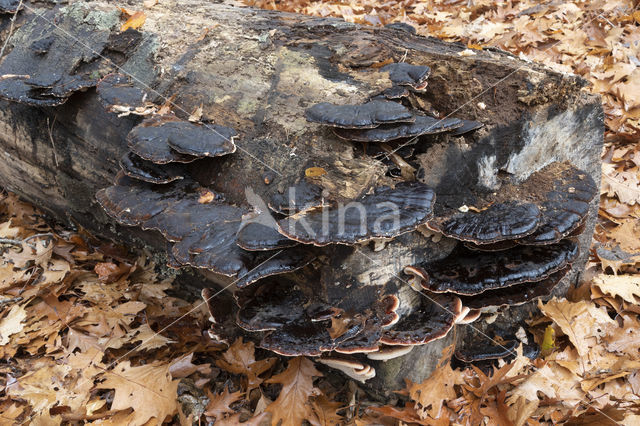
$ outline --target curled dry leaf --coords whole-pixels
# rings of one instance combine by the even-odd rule
[[[217,366],[231,373],[245,375],[247,379],[247,394],[257,387],[265,380],[259,377],[259,376],[267,371],[275,364],[276,358],[269,358],[262,360],[256,360],[254,355],[255,351],[254,343],[250,342],[244,343],[241,337],[231,345],[227,351],[223,353],[221,358],[216,361]]]
[[[120,30],[122,32],[129,30],[127,29],[132,29],[136,30],[142,27],[142,26],[146,20],[146,14],[142,11],[138,11],[133,13],[121,27]]]
[[[319,395],[320,391],[313,384],[314,377],[319,377],[323,375],[314,366],[313,362],[304,357],[297,357],[290,360],[286,370],[268,380],[267,382],[281,384],[282,388],[276,400],[266,407],[266,411],[272,413],[272,425],[276,426],[281,422],[282,425],[297,425],[306,420],[312,423],[317,422],[317,417],[314,411],[310,397]]]

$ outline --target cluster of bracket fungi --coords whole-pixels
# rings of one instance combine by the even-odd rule
[[[261,347],[287,356],[308,355],[361,381],[372,377],[376,373],[366,360],[387,360],[446,335],[456,323],[474,322],[483,311],[518,304],[549,294],[579,254],[577,244],[571,237],[579,231],[597,189],[590,176],[567,163],[552,163],[519,182],[505,179],[499,192],[480,195],[469,201],[472,207],[452,205],[422,182],[396,178],[395,185],[376,188],[356,200],[362,207],[343,214],[332,199],[325,198],[320,187],[303,179],[297,184],[294,199],[278,193],[267,202],[271,213],[225,202],[225,196],[200,184],[189,171],[203,159],[232,155],[236,150],[234,129],[220,125],[188,121],[166,112],[150,102],[151,95],[120,74],[109,74],[97,83],[96,73],[104,69],[98,56],[51,48],[60,41],[40,28],[42,35],[30,45],[14,48],[0,66],[2,74],[19,76],[0,81],[0,98],[40,106],[60,105],[75,91],[97,85],[97,93],[109,111],[120,114],[139,114],[144,119],[127,134],[128,151],[120,161],[121,170],[112,186],[99,191],[95,197],[107,213],[122,224],[160,232],[168,242],[169,265],[176,267],[193,266],[234,280],[236,307],[218,305],[210,289],[202,291],[214,321],[208,335],[217,342],[223,342],[240,328],[259,337]],[[482,126],[475,121],[427,116],[404,102],[410,93],[425,91],[430,70],[427,66],[393,63],[380,69],[388,74],[392,86],[359,105],[317,104],[306,110],[307,121],[329,127],[340,139],[372,145],[396,143],[444,132],[461,135]],[[424,295],[418,308],[406,309],[398,296],[399,280],[383,286],[318,282],[318,269],[334,266],[338,270],[344,251],[375,240],[396,241],[406,234],[423,232],[425,227],[459,242],[448,256],[428,263],[405,265],[410,284]],[[95,51],[116,50],[120,42],[132,43],[139,38],[134,33],[118,38],[102,33],[89,40]],[[389,205],[400,209],[393,221],[377,221],[395,212]],[[34,72],[32,64],[60,72]]]
[[[183,164],[235,152],[234,131],[227,127],[192,123],[169,115],[153,115],[132,129],[127,138],[130,150],[121,161],[122,172],[113,186],[99,191],[96,197],[106,212],[124,224],[160,231],[169,242],[170,262],[177,267],[186,265],[206,269],[235,279],[237,309],[217,306],[210,290],[202,292],[212,314],[211,338],[220,342],[233,333],[232,326],[261,335],[260,346],[283,355],[319,356],[320,361],[363,381],[376,373],[364,361],[334,354],[360,354],[374,360],[384,360],[407,353],[413,347],[445,336],[455,324],[475,321],[484,310],[523,303],[551,292],[578,255],[577,244],[570,238],[584,220],[597,187],[588,175],[567,163],[554,163],[532,174],[525,182],[504,182],[500,192],[475,199],[473,209],[449,208],[436,202],[436,193],[421,182],[400,182],[392,187],[380,187],[358,199],[365,211],[345,215],[321,195],[320,188],[304,180],[298,184],[295,199],[276,194],[269,202],[271,222],[252,219],[266,215],[224,202],[224,196],[202,187],[186,173]],[[405,266],[412,284],[426,295],[418,309],[403,311],[394,285],[373,290],[367,286],[354,286],[347,290],[318,282],[316,259],[339,255],[339,245],[354,246],[378,239],[390,240],[425,226],[459,242],[449,256],[429,263]],[[400,64],[386,66],[394,87],[360,105],[317,104],[306,110],[307,121],[329,126],[342,139],[372,143],[393,141],[442,132],[471,131],[480,124],[454,118],[440,119],[419,114],[397,101],[405,90],[423,90],[429,67]],[[98,93],[112,111],[139,108],[146,95],[120,75],[109,75],[98,86]],[[388,204],[400,207],[396,221],[377,223],[375,219],[390,214]]]

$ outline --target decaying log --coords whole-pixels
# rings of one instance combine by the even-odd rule
[[[195,113],[198,120],[237,129],[237,152],[188,170],[199,182],[224,195],[229,203],[250,208],[244,189],[249,188],[266,201],[303,179],[306,168],[321,167],[325,171],[313,181],[338,200],[351,200],[367,193],[373,187],[394,183],[388,174],[390,164],[368,155],[361,144],[342,140],[324,126],[306,121],[305,110],[317,103],[360,104],[391,87],[389,77],[380,67],[394,61],[431,66],[427,91],[409,94],[414,109],[480,122],[485,126],[462,136],[451,133],[420,139],[412,148],[417,177],[453,204],[480,191],[498,191],[505,176],[520,182],[550,163],[567,161],[587,173],[599,184],[603,120],[599,98],[583,93],[584,81],[575,76],[558,73],[496,50],[469,50],[461,45],[420,37],[400,28],[363,27],[339,21],[227,6],[204,0],[187,0],[179,2],[163,2],[149,9],[143,31],[116,36],[120,11],[107,3],[88,1],[46,10],[38,3],[27,2],[19,14],[0,69],[10,69],[7,59],[13,51],[38,40],[28,26],[57,24],[63,27],[43,49],[76,50],[98,48],[104,58],[92,59],[99,77],[115,70],[133,76],[135,85],[146,90],[157,107],[171,99],[173,113],[184,119]],[[98,234],[165,253],[165,242],[159,234],[118,225],[96,204],[95,192],[110,185],[120,168],[119,161],[128,150],[125,136],[142,119],[134,114],[122,117],[106,110],[89,81],[72,94],[61,89],[52,95],[41,89],[36,95],[51,101],[35,105],[2,100],[0,112],[1,184],[60,218],[65,218]],[[451,238],[429,239],[413,231],[391,242],[380,252],[365,244],[355,251],[335,249],[335,258],[326,261],[324,278],[375,286],[400,278],[398,292],[408,311],[419,295],[401,280],[404,267],[446,256],[456,244]],[[432,371],[444,347],[484,327],[483,323],[456,326],[456,332],[389,361],[367,361],[376,368],[376,377],[368,382],[379,395],[401,387],[405,378],[420,382]],[[578,279],[586,259],[596,216],[597,196],[579,239],[580,257],[555,292],[561,294]],[[532,312],[531,304],[506,312],[496,323],[516,324]],[[2,42],[9,36],[9,15],[2,15]],[[108,33],[87,41],[80,36],[92,31]],[[214,279],[223,285],[230,280],[217,275]]]

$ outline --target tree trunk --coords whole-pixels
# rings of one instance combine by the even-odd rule
[[[492,49],[468,50],[463,46],[417,36],[403,29],[364,27],[339,21],[215,4],[207,0],[184,0],[177,2],[162,2],[147,10],[141,39],[113,58],[123,71],[135,77],[137,86],[148,86],[157,105],[172,97],[174,113],[183,118],[201,108],[201,120],[234,127],[240,134],[237,152],[192,171],[200,181],[225,194],[229,202],[246,206],[244,188],[251,187],[265,199],[293,184],[312,165],[329,171],[320,184],[338,199],[352,199],[385,182],[386,166],[362,153],[360,145],[343,142],[321,126],[306,122],[303,111],[315,103],[357,104],[387,87],[388,80],[378,67],[388,61],[430,65],[432,69],[427,92],[413,96],[414,107],[484,123],[484,127],[463,137],[439,136],[438,144],[422,148],[419,164],[426,171],[424,179],[438,191],[451,193],[463,188],[477,188],[481,173],[510,174],[521,180],[553,161],[569,161],[590,174],[599,183],[603,120],[599,98],[580,91],[585,81]],[[118,160],[127,150],[125,136],[141,119],[135,116],[120,117],[105,110],[93,88],[73,94],[65,104],[51,108],[2,101],[0,115],[0,146],[5,160],[0,163],[0,184],[58,217],[67,219],[99,235],[165,253],[165,243],[159,234],[118,225],[95,203],[95,191],[110,185],[119,169]],[[19,13],[7,53],[21,43],[34,42],[26,28],[32,22],[54,18],[66,30],[55,36],[68,39],[69,49],[79,48],[83,40],[79,28],[95,27],[117,33],[119,11],[107,3],[78,1],[36,17],[39,3],[26,2],[27,9]],[[415,349],[408,355],[385,363],[376,361],[377,376],[371,385],[380,395],[401,387],[405,377],[419,382],[431,373],[443,348],[454,340],[452,332],[448,337]],[[377,261],[372,263],[355,254],[343,259],[352,277],[368,276],[373,285],[401,273],[403,267],[428,256],[439,257],[452,246],[442,243],[426,249],[409,245],[380,254],[364,246]],[[561,295],[578,276],[585,263],[597,210],[597,196],[580,240],[583,255],[558,291]],[[528,317],[531,305],[509,312],[509,322]],[[463,339],[472,326],[459,326],[454,338]],[[8,36],[10,15],[3,15],[3,40]],[[103,61],[103,70],[116,71],[114,64]],[[265,175],[274,181],[265,185]]]

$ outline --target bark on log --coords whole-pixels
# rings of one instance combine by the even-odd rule
[[[245,206],[244,189],[251,186],[263,198],[292,184],[310,166],[322,166],[330,172],[320,182],[335,195],[350,200],[376,184],[386,183],[385,168],[381,163],[361,154],[361,147],[339,140],[323,127],[305,121],[304,110],[317,102],[358,104],[388,86],[388,79],[373,66],[389,60],[432,66],[428,92],[415,98],[416,107],[483,122],[486,127],[462,137],[441,136],[437,143],[420,148],[419,161],[425,172],[422,179],[441,193],[454,193],[465,188],[488,187],[504,172],[522,179],[553,161],[568,161],[589,173],[599,183],[603,120],[599,98],[583,93],[581,78],[556,72],[496,50],[469,51],[463,46],[417,36],[400,29],[363,27],[339,21],[220,5],[206,0],[183,0],[162,3],[148,10],[141,41],[119,61],[122,69],[155,91],[157,103],[173,95],[174,111],[183,118],[201,106],[203,120],[233,127],[241,133],[236,154],[211,162],[209,169],[196,171],[200,179],[226,195],[229,201]],[[127,151],[125,136],[140,119],[107,113],[92,89],[73,95],[63,106],[36,107],[3,101],[0,105],[1,184],[58,217],[68,219],[100,235],[164,252],[166,244],[158,234],[115,225],[94,200],[96,191],[109,185],[118,171],[118,159]],[[429,257],[440,257],[452,248],[446,240],[426,247],[398,244],[381,254],[367,248],[375,263],[353,253],[342,260],[351,278],[376,284],[400,274],[404,266]],[[421,382],[433,369],[443,348],[455,339],[464,339],[471,327],[463,325],[447,337],[413,350],[410,354],[389,362],[376,362],[377,376],[371,383],[375,392],[383,395],[402,386],[404,377]],[[90,1],[56,8],[52,15],[34,16],[44,10],[37,3],[25,2],[28,8],[20,12],[7,52],[21,40],[21,27],[35,19],[70,16],[89,27],[118,26],[118,11],[110,4]],[[569,283],[577,280],[586,259],[597,210],[596,198],[580,241],[582,256],[557,293],[565,292]],[[511,324],[527,317],[533,307],[527,306],[511,311],[497,321]],[[2,17],[2,42],[8,36],[10,15]],[[82,42],[65,33],[71,49]],[[265,186],[264,174],[275,175],[274,183]]]

